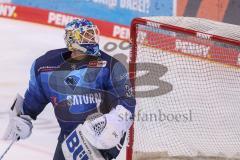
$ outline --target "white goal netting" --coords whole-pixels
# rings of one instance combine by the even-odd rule
[[[239,158],[240,150],[240,67],[238,63],[238,58],[240,51],[240,47],[235,43],[228,43],[219,39],[215,40],[214,37],[207,34],[212,34],[236,41],[240,40],[240,27],[228,24],[195,18],[173,17],[155,17],[151,18],[145,18],[146,21],[152,20],[146,24],[136,24],[136,44],[132,44],[136,51],[132,53],[136,55],[135,64],[136,70],[135,87],[137,104],[135,114],[134,132],[132,149],[135,159],[139,154],[145,156],[149,153],[155,156],[161,153],[167,153],[167,157],[194,157],[198,156],[202,157],[233,158]],[[158,22],[179,27],[177,28],[159,27]],[[179,28],[193,30],[196,34],[185,32]]]

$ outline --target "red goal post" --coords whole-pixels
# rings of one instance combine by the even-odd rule
[[[216,65],[223,65],[232,68],[240,68],[239,56],[240,54],[240,26],[235,25],[198,18],[188,17],[158,17],[149,17],[137,18],[132,21],[131,28],[131,37],[132,49],[130,57],[129,70],[130,78],[135,90],[137,85],[136,83],[137,75],[137,65],[142,59],[137,60],[139,56],[143,55],[142,60],[143,60],[147,57],[143,57],[150,52],[155,53],[150,55],[154,58],[158,52],[161,54],[161,58],[155,57],[160,59],[167,55],[164,53],[172,54],[178,57],[189,57],[196,60],[196,64],[200,61],[206,61],[210,63],[216,63]],[[135,125],[140,122],[135,122],[133,126],[131,127],[128,140],[127,153],[127,160],[132,160],[135,152],[134,146],[136,133],[134,131],[136,130]],[[153,150],[145,148],[148,144],[140,143],[144,146],[137,146],[143,149],[143,155],[150,151],[154,158],[158,154]],[[210,74],[215,73],[214,69],[204,62],[204,68],[205,66],[212,69],[206,70]],[[197,125],[201,126],[201,118],[198,123]],[[154,134],[161,133],[160,131],[154,131]],[[222,74],[220,71],[218,75],[225,74],[224,70]],[[224,141],[218,145],[225,145]],[[166,60],[166,63],[171,62],[170,60]],[[168,152],[165,149],[162,153]],[[147,130],[147,128],[142,128],[142,130]],[[224,147],[218,147],[222,149],[226,149]],[[240,75],[238,72],[234,75]],[[217,89],[212,89],[216,92],[217,92]],[[240,122],[235,119],[234,118],[235,122]],[[139,107],[137,102],[136,108]],[[200,66],[203,62],[200,62],[199,62]],[[240,143],[236,145],[240,147]],[[235,102],[230,102],[230,104],[235,103]],[[178,99],[182,98],[180,95]],[[171,100],[169,97],[167,101]],[[232,108],[236,107],[234,104]],[[192,61],[191,64],[195,64]],[[227,79],[225,83],[228,83]],[[138,95],[136,95],[138,101]],[[147,97],[142,99],[148,99]],[[150,136],[145,138],[151,138]],[[209,84],[211,89],[211,84]],[[226,117],[230,115],[229,113]],[[191,128],[194,132],[195,130]]]

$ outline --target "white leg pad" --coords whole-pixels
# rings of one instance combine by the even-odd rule
[[[62,144],[62,148],[65,159],[68,160],[105,160],[97,149],[91,145],[89,143],[83,135],[81,129],[82,129],[82,125],[80,124],[64,141]]]

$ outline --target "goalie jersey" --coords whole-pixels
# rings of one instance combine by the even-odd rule
[[[51,102],[54,108],[55,115],[61,128],[61,132],[59,136],[59,141],[63,141],[64,137],[73,131],[79,124],[83,124],[87,117],[95,112],[108,113],[111,109],[117,105],[122,105],[133,114],[134,113],[135,101],[132,91],[132,87],[129,80],[128,73],[124,66],[117,60],[100,50],[100,56],[93,56],[87,55],[82,59],[77,61],[71,58],[71,52],[66,48],[53,50],[35,60],[31,69],[31,75],[28,88],[25,94],[23,109],[24,114],[30,115],[34,120],[41,113],[46,105]]]

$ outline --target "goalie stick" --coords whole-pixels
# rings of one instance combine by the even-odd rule
[[[18,138],[14,140],[12,140],[12,141],[3,153],[0,158],[0,160],[4,159],[3,158],[10,149],[15,142],[19,140],[19,138]]]

